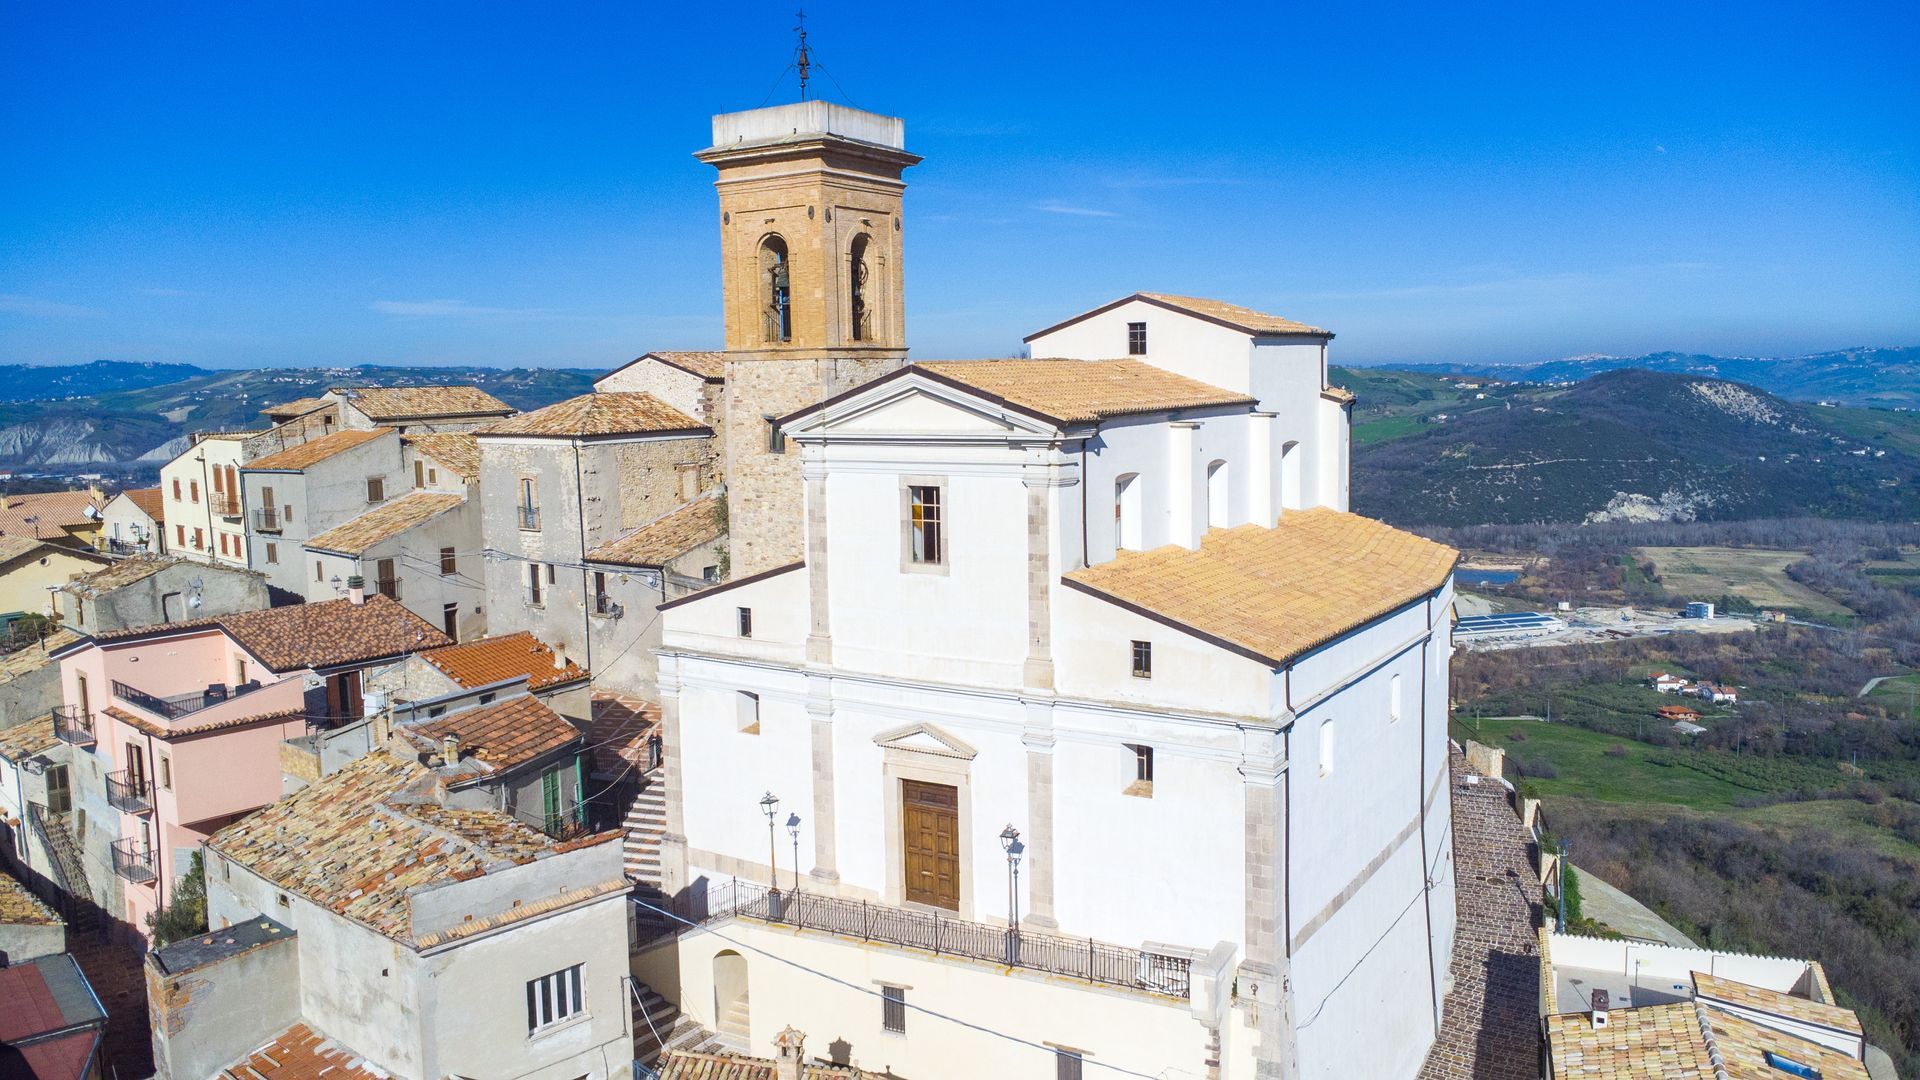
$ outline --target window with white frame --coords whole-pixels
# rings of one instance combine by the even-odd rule
[[[582,983],[583,965],[576,965],[527,982],[528,1030],[532,1033],[548,1028],[584,1013],[585,1009]]]

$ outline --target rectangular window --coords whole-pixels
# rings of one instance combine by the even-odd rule
[[[911,561],[917,564],[940,564],[943,560],[943,544],[941,510],[941,488],[931,485],[909,485]]]
[[[221,494],[225,492],[224,477],[224,469],[216,467],[212,472],[211,476],[212,482],[212,491],[216,494]]]
[[[611,614],[612,602],[607,590],[606,574],[596,570],[593,574],[593,613],[601,615]]]
[[[1152,647],[1150,641],[1134,640],[1132,644],[1132,675],[1136,678],[1146,679],[1152,677]]]
[[[746,734],[758,734],[760,730],[760,699],[756,693],[741,691],[736,694],[737,731]]]
[[[366,481],[367,499],[368,503],[377,503],[384,500],[384,477],[369,477]]]
[[[315,569],[314,581],[324,581],[324,568],[322,560],[316,560],[314,565]]]
[[[190,501],[197,504],[199,501],[199,488],[197,480],[189,480]]]
[[[457,627],[459,606],[457,602],[443,604],[443,632],[451,639],[458,641]]]
[[[273,542],[266,542],[264,545],[264,552],[265,562],[269,564],[277,564],[277,545]]]
[[[556,583],[557,564],[546,564],[546,581],[550,586]]]
[[[697,463],[683,463],[676,466],[679,494],[681,502],[692,501],[699,494],[699,467]]]
[[[521,530],[538,531],[540,527],[536,482],[533,477],[521,477],[519,483],[518,504],[516,508],[517,525]]]
[[[528,1030],[530,1034],[582,1014],[585,1010],[582,982],[583,965],[576,965],[527,982]]]
[[[1056,1080],[1082,1080],[1083,1072],[1083,1053],[1061,1049],[1056,1049]]]
[[[217,532],[217,540],[220,555],[225,556],[228,554],[228,535],[222,532]]]
[[[177,546],[184,548],[186,545],[185,525],[176,524],[176,532]]]
[[[439,551],[439,564],[441,576],[454,576],[457,572],[457,566],[455,548],[451,547],[441,547]]]
[[[881,989],[883,1004],[883,1029],[889,1032],[904,1033],[906,1024],[905,988],[884,985]]]
[[[737,612],[737,622],[738,636],[742,638],[752,638],[752,613],[749,607],[738,607]]]
[[[66,814],[72,812],[72,801],[68,765],[48,765],[46,772],[46,794],[48,811],[53,814]]]
[[[542,581],[539,563],[528,563],[528,579],[527,600],[530,605],[536,607],[543,606]]]
[[[1332,720],[1326,720],[1321,723],[1319,730],[1319,774],[1324,777],[1333,771],[1333,760],[1335,737],[1335,728]]]
[[[1145,322],[1129,322],[1127,326],[1128,342],[1128,355],[1145,355],[1147,351],[1147,335]]]
[[[429,485],[437,484],[437,469],[429,467],[427,471],[427,479]]]
[[[421,459],[416,458],[413,464],[413,473],[414,487],[419,488],[425,486],[424,471],[424,463]]]
[[[174,788],[171,772],[171,761],[169,755],[161,754],[158,759],[159,781],[161,789],[170,791]]]
[[[1135,779],[1139,782],[1151,783],[1154,778],[1154,751],[1152,747],[1139,744],[1126,744],[1135,756],[1136,775]]]
[[[785,435],[775,416],[768,414],[763,416],[768,424],[768,439],[767,448],[770,453],[784,454],[786,449]]]
[[[182,497],[181,484],[180,479],[176,477],[172,479],[171,483],[172,489],[172,497],[174,501],[181,501]]]
[[[202,527],[195,527],[193,530],[193,541],[192,545],[195,550],[205,550],[204,537],[204,533]]]

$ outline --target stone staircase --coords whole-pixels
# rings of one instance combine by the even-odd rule
[[[94,900],[80,847],[67,825],[67,816],[46,813],[38,804],[29,804],[30,822],[51,857],[54,883],[63,893],[58,904],[67,923],[70,937],[96,936],[104,932],[106,925]]]
[[[626,876],[643,886],[658,890],[662,878],[661,848],[666,826],[666,805],[664,787],[657,771],[643,779],[641,788],[629,806],[623,823],[625,831],[623,851]]]
[[[716,1053],[725,1049],[720,1038],[690,1018],[682,1015],[677,1007],[646,984],[634,981],[633,1022],[635,1060],[645,1065],[654,1065],[669,1051]]]

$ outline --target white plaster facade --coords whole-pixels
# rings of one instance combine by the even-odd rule
[[[193,445],[162,466],[160,477],[168,535],[166,549],[169,554],[245,568],[249,565],[242,497],[228,490],[226,477],[231,469],[236,476],[245,463],[248,433],[219,433],[197,436]]]
[[[168,546],[164,523],[156,520],[124,491],[108,501],[102,509],[101,540],[109,553],[125,555],[143,553],[157,555],[167,553]]]
[[[329,580],[330,572],[325,566],[315,569],[315,560],[304,551],[306,541],[410,490],[410,477],[403,463],[399,435],[391,431],[297,469],[243,469],[241,475],[245,502],[253,516],[248,531],[252,567],[266,575],[270,586],[310,599],[334,599],[332,595],[315,595],[309,587]],[[368,481],[379,480],[378,498],[373,498]],[[274,512],[265,519],[260,513],[270,506]],[[437,616],[428,619],[438,626]]]
[[[912,909],[902,856],[904,780],[952,786],[957,796],[957,889],[947,914],[1005,926],[1010,882],[999,835],[1011,823],[1027,844],[1018,893],[1023,927],[1175,957],[1224,959],[1223,992],[1205,991],[1198,958],[1191,1000],[1000,973],[991,1005],[960,975],[914,980],[913,1004],[992,1024],[1033,1044],[1074,1047],[1102,1062],[1152,1075],[1204,1075],[1211,1045],[1228,1076],[1413,1077],[1437,1031],[1454,928],[1445,720],[1451,579],[1383,616],[1277,663],[1175,623],[1068,586],[1062,576],[1128,547],[1195,546],[1209,526],[1272,525],[1287,507],[1345,507],[1346,414],[1321,377],[1321,345],[1263,344],[1173,319],[1149,362],[1246,393],[1258,402],[1064,426],[909,369],[788,419],[787,433],[805,452],[806,562],[665,604],[659,678],[667,745],[666,889],[695,891],[770,877],[763,792],[803,819],[798,867],[778,836],[777,880],[829,895]],[[857,1019],[810,1029],[877,1032],[855,1040],[856,1063],[929,1077],[975,1075],[967,1064],[1012,1053],[990,1035],[929,1021],[911,1052]],[[768,1053],[773,1032],[814,1016],[836,992],[747,950],[752,1053]],[[782,929],[754,945],[861,985],[874,982],[875,946]],[[946,554],[937,568],[909,563],[902,503],[909,484],[940,487]],[[723,940],[689,933],[677,945],[683,1009],[713,1026],[724,1018],[709,975]],[[1124,352],[1124,312],[1120,346],[1055,338],[1035,355]],[[1049,1052],[1028,1047],[1007,1074],[1043,1075]],[[1151,678],[1133,676],[1131,643],[1151,643]],[[1151,781],[1139,785],[1137,747],[1152,748]],[[1141,484],[1117,515],[1118,482],[1131,475]],[[762,933],[741,919],[729,935]],[[1087,1004],[1115,994],[1135,1004]]]

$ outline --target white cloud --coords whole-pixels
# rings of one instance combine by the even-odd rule
[[[401,317],[537,317],[551,314],[545,309],[518,309],[481,306],[459,299],[438,299],[434,300],[377,300],[370,305],[372,310],[384,314]]]
[[[1073,216],[1100,217],[1105,218],[1119,216],[1113,211],[1067,204],[1056,200],[1029,206],[1033,210],[1048,213]]]
[[[67,318],[93,316],[99,314],[97,310],[87,307],[16,294],[0,294],[0,311],[42,318]]]

